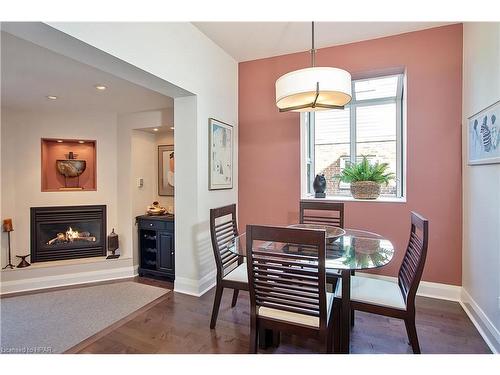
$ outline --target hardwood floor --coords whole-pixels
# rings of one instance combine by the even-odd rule
[[[236,308],[230,308],[232,292],[225,291],[222,301],[216,328],[209,330],[210,315],[214,296],[214,289],[199,298],[172,292],[161,302],[153,306],[79,350],[79,353],[247,353],[249,336],[249,302],[248,293],[241,291]],[[422,353],[490,353],[489,349],[458,303],[422,297],[417,297],[417,327]],[[408,344],[403,321],[360,312],[356,312],[356,323],[351,336],[351,353],[411,353],[411,348]],[[283,335],[280,346],[260,353],[317,353],[319,344],[313,340],[304,340],[291,336]],[[171,283],[141,278],[136,278],[139,282],[172,289]]]

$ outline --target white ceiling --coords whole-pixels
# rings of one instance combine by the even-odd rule
[[[53,52],[1,31],[1,96],[2,106],[22,110],[45,111],[83,111],[127,113],[168,108],[173,107],[173,99],[137,85]],[[99,91],[95,87],[98,83],[107,86],[106,91]],[[55,95],[59,99],[55,100],[47,99],[47,95]]]
[[[193,24],[223,49],[237,61],[239,62],[310,50],[311,46],[311,23],[305,22],[194,22]],[[320,48],[382,37],[446,25],[452,23],[422,22],[315,22],[315,40],[316,48]]]
[[[170,126],[161,126],[159,127],[152,127],[137,129],[136,130],[142,131],[153,134],[157,135],[162,134],[173,134],[174,130],[175,129],[171,129]]]

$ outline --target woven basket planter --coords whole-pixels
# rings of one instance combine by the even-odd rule
[[[372,181],[359,181],[355,182],[351,182],[351,186],[350,188],[352,196],[356,199],[377,199],[380,194],[380,184]]]

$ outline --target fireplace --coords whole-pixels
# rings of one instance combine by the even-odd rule
[[[106,205],[95,205],[93,206],[68,206],[46,207],[31,207],[31,262],[40,262],[102,256],[106,256]]]

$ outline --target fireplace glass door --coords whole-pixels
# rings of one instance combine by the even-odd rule
[[[32,208],[32,236],[31,240],[32,246],[32,262],[79,258],[106,255],[105,239],[106,235],[106,224],[105,206],[73,206],[69,207],[52,207]]]
[[[92,247],[101,242],[101,224],[95,220],[93,221],[78,221],[59,223],[43,223],[39,225],[39,246],[40,250],[57,248],[62,249],[73,247]]]

